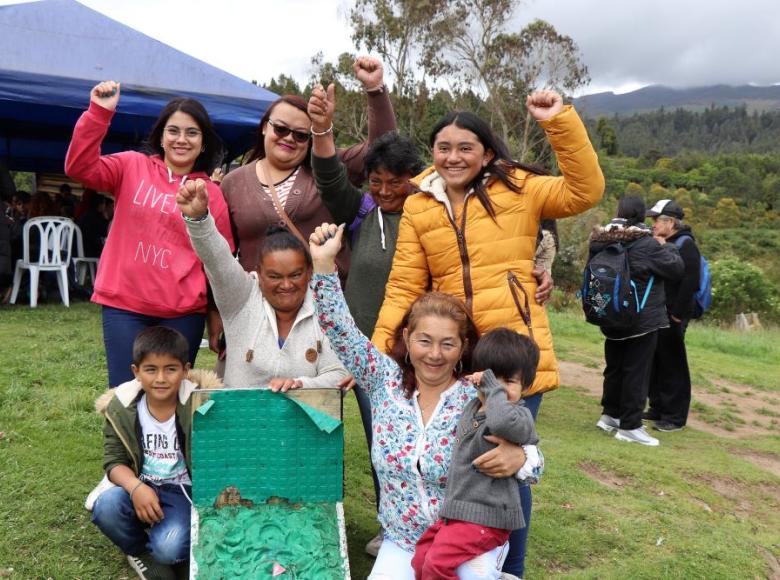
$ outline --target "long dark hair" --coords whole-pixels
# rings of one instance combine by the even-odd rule
[[[408,351],[403,336],[404,328],[410,333],[414,331],[420,319],[426,316],[434,316],[451,319],[458,325],[458,333],[463,345],[463,350],[461,358],[462,366],[461,375],[471,372],[471,353],[479,337],[478,331],[463,302],[457,298],[441,292],[429,292],[417,298],[407,311],[395,332],[393,338],[393,346],[389,353],[402,370],[402,386],[405,397],[409,400],[417,387],[415,371],[408,357]]]
[[[281,103],[285,103],[294,107],[305,113],[308,118],[307,103],[301,96],[287,94],[281,97],[274,102],[266,111],[261,119],[257,128],[256,143],[245,162],[248,163],[265,158],[266,154],[264,144],[263,128],[269,120],[274,109]],[[310,163],[312,143],[311,137],[308,143],[307,153],[301,164],[310,169],[311,161]]]
[[[151,153],[156,154],[164,159],[165,154],[161,144],[162,135],[170,117],[175,113],[180,111],[189,115],[194,119],[202,133],[202,142],[204,150],[197,158],[192,168],[192,172],[203,172],[209,175],[221,164],[224,156],[223,142],[217,133],[206,110],[200,102],[194,99],[186,97],[177,97],[168,102],[159,115],[146,141],[146,147]]]
[[[521,188],[510,175],[512,169],[519,168],[538,175],[543,175],[547,173],[544,169],[536,166],[514,161],[508,147],[501,138],[496,135],[488,124],[478,116],[473,113],[465,111],[455,111],[447,114],[435,125],[431,132],[429,142],[431,149],[433,149],[437,135],[446,127],[453,124],[457,127],[472,132],[477,138],[485,149],[493,152],[494,156],[466,188],[473,189],[478,199],[492,218],[497,218],[483,181],[486,174],[496,178],[511,190],[517,193],[521,193]]]

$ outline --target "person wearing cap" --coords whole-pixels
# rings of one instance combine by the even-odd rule
[[[690,226],[683,223],[684,211],[676,201],[662,198],[646,213],[647,217],[653,218],[653,234],[660,243],[671,243],[677,245],[685,268],[683,278],[677,281],[668,281],[666,285],[666,306],[669,319],[669,327],[660,329],[651,373],[649,391],[649,409],[644,415],[645,419],[653,421],[655,430],[666,432],[680,431],[686,425],[691,398],[691,381],[684,338],[687,326],[694,312],[695,294],[698,288],[700,275],[700,253]],[[683,237],[681,244],[676,244],[676,240]]]

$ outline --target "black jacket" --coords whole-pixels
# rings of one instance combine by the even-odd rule
[[[690,319],[693,313],[695,302],[695,294],[699,288],[700,270],[700,252],[695,242],[690,226],[684,224],[679,231],[667,238],[666,243],[676,247],[676,240],[684,235],[690,238],[683,241],[679,250],[684,266],[684,273],[682,279],[670,281],[666,286],[666,307],[669,315],[681,320]]]
[[[632,281],[636,284],[640,299],[643,297],[650,277],[655,276],[651,290],[644,308],[641,312],[636,326],[626,330],[601,330],[607,338],[620,339],[641,335],[669,326],[665,303],[665,280],[679,280],[683,274],[683,262],[674,244],[661,244],[653,238],[651,229],[644,224],[639,224],[624,228],[624,220],[614,220],[606,226],[594,228],[590,238],[589,259],[609,244],[618,241],[623,243],[627,249]]]

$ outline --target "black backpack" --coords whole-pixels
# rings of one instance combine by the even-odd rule
[[[581,292],[582,307],[588,322],[607,330],[625,330],[635,325],[646,302],[653,284],[654,276],[649,278],[643,297],[640,302],[636,285],[631,276],[627,248],[622,242],[613,242],[606,246],[592,257],[584,268]]]

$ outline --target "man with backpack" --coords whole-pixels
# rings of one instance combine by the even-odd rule
[[[669,326],[665,305],[664,288],[667,281],[679,279],[683,273],[683,266],[678,251],[671,245],[662,245],[654,239],[650,228],[644,224],[646,207],[642,198],[627,196],[618,201],[617,217],[604,227],[595,228],[590,238],[588,263],[583,274],[582,303],[587,321],[598,325],[605,336],[605,367],[602,403],[603,413],[595,426],[609,433],[615,432],[616,440],[658,447],[659,441],[647,433],[642,423],[642,414],[646,401],[653,357],[659,332]]]
[[[682,430],[687,421],[691,397],[691,382],[684,339],[687,326],[691,318],[699,318],[707,302],[697,300],[700,284],[700,276],[702,269],[702,259],[689,225],[683,223],[684,211],[676,201],[662,198],[647,213],[647,217],[653,218],[653,234],[658,242],[676,246],[684,264],[684,276],[678,281],[669,281],[666,285],[666,308],[670,326],[659,331],[649,389],[649,410],[644,414],[644,418],[654,422],[653,428],[658,431],[673,432]]]

